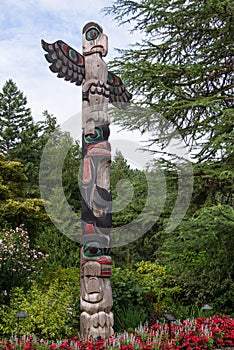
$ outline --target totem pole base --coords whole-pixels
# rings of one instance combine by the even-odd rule
[[[114,334],[113,326],[114,322],[113,317],[113,312],[107,313],[103,311],[101,311],[93,315],[91,315],[86,312],[82,312],[80,316],[80,331],[82,336],[85,337],[87,336],[95,338],[100,337],[104,338],[108,338]]]
[[[113,313],[110,311],[113,305],[111,285],[110,282],[110,277],[112,273],[112,267],[111,269],[112,260],[110,256],[102,256],[94,260],[90,257],[86,257],[84,250],[85,246],[81,248],[81,273],[80,284],[81,288],[80,303],[80,307],[82,312],[80,316],[80,336],[98,338],[96,337],[107,338],[114,334],[113,327],[114,322]],[[90,248],[94,248],[93,244]]]

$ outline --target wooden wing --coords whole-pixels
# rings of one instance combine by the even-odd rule
[[[41,44],[43,48],[47,53],[45,56],[48,62],[51,63],[50,68],[52,72],[57,73],[58,78],[63,78],[67,81],[74,83],[77,85],[81,85],[83,80],[85,76],[85,64],[84,57],[75,50],[65,43],[63,41],[59,40],[51,44],[48,43],[43,40],[42,39]]]
[[[131,100],[132,96],[132,94],[128,92],[124,85],[122,81],[118,76],[111,72],[108,72],[108,78],[107,82],[109,86],[110,93],[109,102],[113,104],[115,106],[121,109],[126,109],[130,100]]]

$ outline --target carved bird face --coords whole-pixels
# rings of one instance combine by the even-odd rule
[[[83,53],[84,56],[93,54],[94,53],[100,53],[101,56],[106,56],[108,52],[108,38],[104,33],[103,35],[103,30],[101,26],[96,23],[92,22],[90,22],[84,26],[83,31],[82,39]]]

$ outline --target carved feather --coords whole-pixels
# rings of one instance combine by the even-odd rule
[[[132,94],[128,92],[122,81],[118,76],[111,72],[108,72],[108,78],[107,82],[109,86],[110,95],[109,98],[109,102],[113,104],[115,106],[121,109],[126,109],[132,97]]]
[[[63,78],[67,81],[74,83],[77,85],[81,85],[85,76],[85,62],[84,57],[75,50],[65,43],[63,41],[59,40],[51,44],[49,44],[42,39],[41,44],[43,48],[47,53],[45,56],[48,62],[51,63],[50,68],[52,72],[57,73],[58,78]]]

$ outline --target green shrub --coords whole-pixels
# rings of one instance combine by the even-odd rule
[[[49,339],[60,339],[60,338],[74,335],[74,330],[78,331],[79,327],[77,314],[79,311],[77,308],[79,296],[79,289],[76,294],[74,290],[79,283],[79,275],[77,275],[77,283],[69,283],[66,281],[62,282],[56,279],[52,280],[49,284],[39,285],[38,283],[34,282],[26,294],[22,288],[16,288],[12,290],[10,297],[10,302],[9,306],[5,306],[0,312],[1,319],[0,324],[1,336],[8,336],[13,333],[14,334],[34,334],[38,337],[41,337]],[[29,316],[26,318],[21,320],[21,322],[17,323],[16,314],[22,310]],[[69,271],[66,272],[69,276]]]
[[[134,267],[128,267],[124,269],[118,268],[113,268],[113,274],[111,280],[113,299],[113,309],[115,320],[115,330],[120,331],[129,327],[136,327],[139,323],[151,318],[156,313],[160,315],[163,310],[168,310],[171,312],[176,312],[175,303],[176,296],[180,289],[178,286],[171,285],[170,277],[167,272],[166,268],[160,265],[156,262],[142,261]],[[127,319],[131,320],[132,324],[131,323],[123,320]]]

